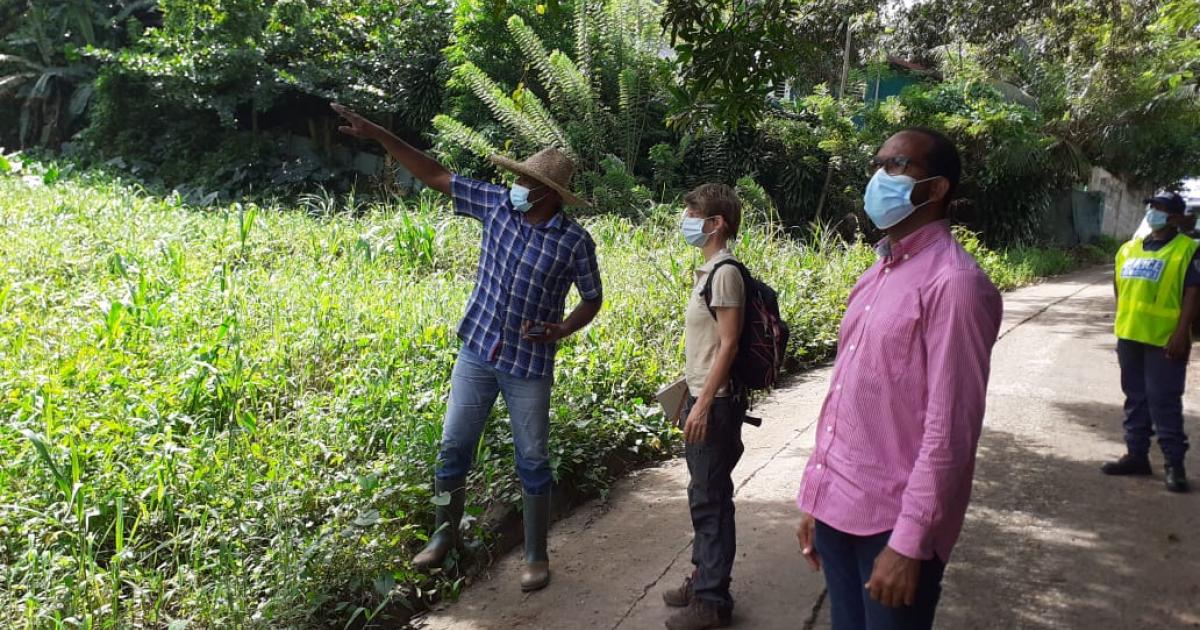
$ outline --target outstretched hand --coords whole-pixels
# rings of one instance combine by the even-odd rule
[[[338,103],[332,103],[331,108],[349,124],[338,127],[340,132],[353,137],[370,140],[376,138],[376,132],[381,128],[367,119],[366,118]]]

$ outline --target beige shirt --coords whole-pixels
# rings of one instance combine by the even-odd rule
[[[720,341],[717,322],[706,305],[702,292],[707,282],[708,275],[716,264],[733,257],[728,250],[722,250],[694,271],[696,279],[685,312],[685,379],[692,396],[699,396],[718,352]],[[712,308],[733,307],[740,308],[744,301],[744,286],[741,274],[736,266],[726,265],[719,269],[713,279],[711,302]],[[728,395],[727,387],[723,387],[716,393],[718,397]]]

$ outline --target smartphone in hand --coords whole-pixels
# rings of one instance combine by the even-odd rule
[[[522,334],[526,338],[534,339],[542,337],[547,334],[548,330],[545,324],[541,322],[531,321],[527,321]]]

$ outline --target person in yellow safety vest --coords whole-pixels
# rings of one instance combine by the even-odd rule
[[[1117,301],[1115,328],[1122,389],[1126,397],[1124,425],[1127,453],[1117,461],[1105,464],[1101,469],[1107,475],[1152,475],[1149,457],[1152,436],[1156,434],[1165,459],[1165,481],[1168,491],[1185,492],[1189,489],[1184,464],[1188,441],[1183,426],[1182,399],[1191,344],[1191,327],[1200,309],[1200,260],[1197,255],[1198,243],[1179,231],[1190,222],[1183,199],[1175,193],[1164,193],[1147,200],[1147,221],[1153,231],[1144,238],[1134,238],[1122,246],[1116,258],[1115,288]]]

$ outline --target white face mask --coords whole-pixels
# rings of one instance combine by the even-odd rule
[[[890,175],[880,167],[869,181],[864,195],[865,211],[872,222],[881,230],[893,227],[912,215],[917,209],[931,202],[931,199],[914,206],[911,200],[911,195],[916,185],[936,178],[936,176],[918,180],[906,175]]]
[[[698,247],[704,247],[711,233],[704,233],[704,224],[708,219],[704,218],[684,216],[681,225],[681,231],[685,240],[691,245]]]
[[[1145,219],[1148,225],[1152,230],[1157,231],[1165,227],[1169,224],[1169,214],[1163,211],[1156,209],[1151,206],[1147,206]]]
[[[534,202],[529,199],[531,193],[542,188],[532,189],[519,185],[514,185],[510,190],[510,200],[515,210],[521,213],[525,213],[533,207]]]

